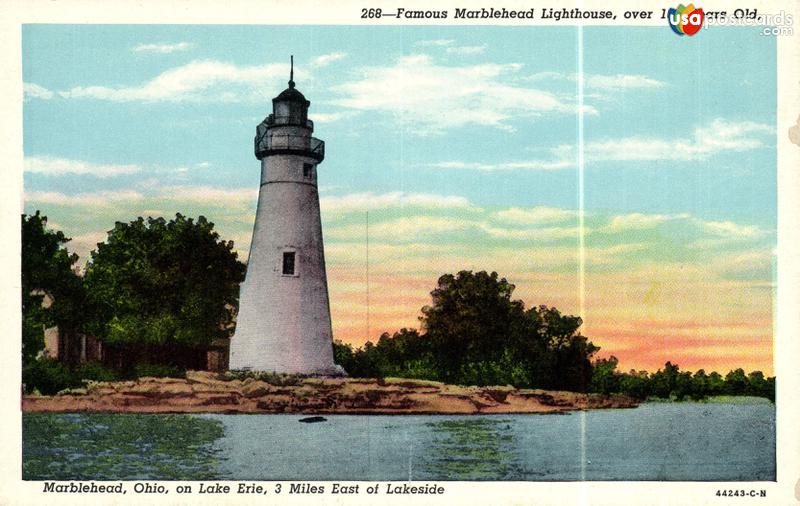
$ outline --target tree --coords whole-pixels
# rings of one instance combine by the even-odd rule
[[[47,219],[38,211],[33,215],[21,215],[21,279],[22,321],[22,363],[27,364],[34,360],[44,348],[44,327],[59,325],[62,334],[77,331],[80,326],[83,301],[83,292],[81,279],[73,269],[79,257],[75,254],[70,254],[64,246],[70,239],[61,232],[46,229]],[[45,296],[49,300],[45,303]]]
[[[651,393],[651,382],[648,373],[645,371],[640,371],[632,370],[628,373],[622,375],[619,382],[620,390],[623,393],[639,399],[646,399]]]
[[[707,386],[707,391],[708,395],[720,395],[724,392],[725,386],[725,380],[718,372],[714,371],[708,375]]]
[[[196,221],[178,214],[170,222],[160,218],[138,219],[129,223],[117,223],[105,242],[92,252],[85,276],[89,309],[87,329],[115,351],[117,367],[129,368],[138,363],[155,363],[193,367],[201,366],[202,352],[213,338],[228,336],[238,301],[239,283],[244,279],[245,267],[238,259],[232,241],[222,241],[213,229],[214,225],[201,216]]]
[[[742,395],[746,393],[748,386],[748,379],[743,369],[739,368],[731,371],[725,376],[725,393],[732,395]]]
[[[660,369],[651,376],[651,390],[653,395],[662,398],[668,398],[676,391],[676,385],[679,374],[679,366],[675,365],[668,361],[665,365],[663,370]]]
[[[563,315],[556,309],[542,305],[531,309],[526,312],[529,328],[526,332],[534,332],[535,337],[526,348],[528,352],[526,360],[529,365],[530,375],[532,383],[542,388],[559,389],[582,392],[587,390],[592,376],[591,357],[600,349],[580,334],[581,318],[577,316]]]
[[[510,338],[510,333],[515,321],[524,320],[524,307],[521,301],[512,301],[511,296],[515,287],[504,278],[499,278],[497,273],[462,271],[455,276],[447,274],[440,277],[436,288],[431,292],[432,304],[422,307],[420,320],[434,351],[434,359],[445,381],[454,381],[464,363],[498,359]]]
[[[588,387],[592,372],[591,357],[599,349],[579,333],[582,320],[576,316],[562,315],[557,309],[541,306],[525,310],[523,301],[511,299],[515,286],[495,273],[461,271],[457,275],[447,274],[440,277],[436,287],[431,293],[431,304],[423,307],[421,320],[433,362],[441,380],[471,384],[508,384],[583,391]]]
[[[684,400],[686,396],[692,395],[694,391],[693,388],[693,377],[691,372],[684,371],[679,373],[678,373],[675,379],[675,386],[673,392],[677,400]]]
[[[609,358],[597,360],[593,366],[593,370],[589,388],[591,392],[607,394],[618,392],[620,387],[620,379],[616,369],[618,364],[618,360],[614,355]]]
[[[705,398],[708,394],[710,389],[710,380],[704,369],[700,369],[693,374],[692,381],[691,395],[693,399],[698,400]]]

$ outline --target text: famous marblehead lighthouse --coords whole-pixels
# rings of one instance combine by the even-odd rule
[[[230,368],[287,373],[330,375],[343,374],[342,369],[333,362],[332,333],[317,184],[317,167],[324,157],[324,142],[311,136],[314,124],[306,118],[310,103],[295,87],[292,69],[288,88],[273,99],[273,112],[258,126],[255,141],[255,155],[261,162],[261,181],[255,222],[245,280],[240,289],[240,304],[235,332],[230,346]]]

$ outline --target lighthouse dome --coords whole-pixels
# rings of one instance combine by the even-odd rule
[[[305,98],[303,94],[292,85],[278,95],[275,99],[277,101],[286,101],[303,103],[309,105],[309,101]]]
[[[272,100],[273,104],[273,109],[272,122],[276,125],[284,125],[307,126],[307,113],[310,103],[301,92],[294,87],[294,82],[290,80],[289,87]]]

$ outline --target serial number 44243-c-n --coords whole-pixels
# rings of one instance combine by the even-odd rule
[[[766,490],[757,490],[753,489],[749,490],[739,489],[718,489],[715,495],[721,497],[766,497]]]

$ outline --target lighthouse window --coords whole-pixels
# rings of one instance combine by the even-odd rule
[[[311,178],[312,176],[313,164],[305,163],[303,165],[303,174],[304,178]]]
[[[295,252],[283,252],[283,260],[282,275],[295,275]]]

